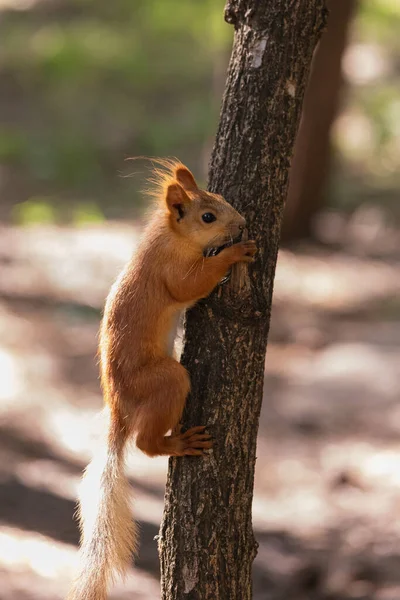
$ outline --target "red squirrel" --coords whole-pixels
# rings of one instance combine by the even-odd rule
[[[165,170],[156,172],[158,179],[156,190],[157,206],[145,230],[137,251],[112,287],[106,302],[99,343],[102,388],[108,417],[107,445],[102,456],[96,456],[88,467],[83,480],[79,512],[82,535],[78,576],[69,595],[68,600],[106,600],[109,582],[115,574],[125,572],[137,547],[137,528],[130,514],[128,482],[124,472],[124,452],[128,441],[135,436],[137,447],[148,455],[199,456],[213,445],[202,424],[182,433],[179,424],[190,387],[189,375],[183,366],[170,355],[169,333],[179,313],[210,293],[236,262],[252,262],[256,249],[255,241],[231,243],[240,236],[245,227],[245,219],[219,195],[199,189],[191,172],[180,162],[164,162]],[[216,256],[205,257],[204,252],[211,247],[220,247],[228,243]]]

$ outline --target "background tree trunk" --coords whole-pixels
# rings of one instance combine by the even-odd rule
[[[341,64],[347,41],[349,26],[356,7],[356,0],[331,0],[327,3],[330,10],[327,33],[323,35],[314,55],[310,77],[304,100],[301,121],[296,141],[290,176],[289,187],[282,229],[282,241],[286,242],[308,237],[312,234],[312,225],[313,217],[323,204],[331,153],[330,133],[339,105],[343,83]]]
[[[247,297],[232,297],[227,288],[221,287],[188,313],[182,362],[191,373],[192,391],[184,415],[184,426],[206,424],[216,444],[207,457],[197,460],[189,458],[171,459],[166,492],[164,517],[159,538],[163,600],[247,600],[251,598],[251,566],[256,553],[256,544],[252,529],[251,514],[257,431],[263,391],[264,365],[282,213],[288,185],[288,172],[313,52],[326,18],[323,0],[231,0],[225,8],[225,19],[235,26],[235,35],[216,143],[212,155],[209,185],[211,191],[220,193],[247,217],[250,237],[256,240],[259,248],[257,259],[250,269],[251,291]]]

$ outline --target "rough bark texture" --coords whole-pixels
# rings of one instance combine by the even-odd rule
[[[296,141],[290,176],[289,188],[282,229],[282,242],[309,237],[312,233],[312,222],[314,216],[323,203],[324,190],[326,183],[330,160],[330,133],[339,105],[343,83],[341,64],[344,51],[346,47],[349,27],[356,5],[356,0],[331,0],[327,3],[330,10],[327,30],[317,48],[313,59],[310,77],[304,100],[301,121]]]
[[[265,355],[270,315],[273,283],[290,162],[313,51],[327,18],[323,0],[235,0],[227,4],[224,18],[235,26],[235,36],[216,141],[212,156],[209,189],[222,195],[247,217],[250,237],[256,240],[259,248],[257,259],[250,269],[251,290],[248,296],[233,298],[223,286],[188,312],[182,362],[190,372],[192,389],[184,417],[184,426],[206,424],[216,444],[207,457],[198,460],[190,458],[171,459],[166,492],[164,517],[159,538],[163,600],[247,600],[251,598],[251,568],[257,546],[252,529],[251,514],[257,431],[262,398]]]

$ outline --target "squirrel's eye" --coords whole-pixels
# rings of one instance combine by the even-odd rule
[[[213,213],[207,212],[202,215],[202,218],[203,222],[207,223],[211,223],[215,221],[216,219],[215,215]]]

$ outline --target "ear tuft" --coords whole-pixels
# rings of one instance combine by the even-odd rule
[[[183,165],[178,165],[175,169],[174,173],[175,177],[178,182],[185,190],[190,191],[197,191],[198,189],[195,179],[193,175],[189,169]]]

